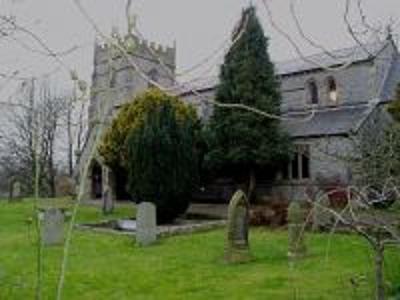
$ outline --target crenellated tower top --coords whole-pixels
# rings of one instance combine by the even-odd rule
[[[123,56],[123,54],[118,46],[120,46],[130,55],[141,57],[141,58],[153,61],[161,60],[167,66],[174,70],[176,63],[176,43],[171,47],[166,47],[160,44],[143,39],[138,38],[137,36],[131,33],[124,36],[122,36],[118,33],[118,29],[114,26],[111,36],[113,43],[103,43],[96,38],[94,54],[94,61],[95,65],[98,65],[110,60],[110,59],[115,60]]]

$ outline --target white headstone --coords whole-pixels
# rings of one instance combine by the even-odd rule
[[[143,202],[138,204],[137,208],[136,225],[136,241],[138,245],[143,246],[147,246],[152,244],[156,242],[157,238],[156,212],[156,206],[152,203],[147,202]]]
[[[59,245],[63,243],[64,235],[63,224],[64,226],[64,215],[59,209],[55,208],[50,208],[45,210],[43,214],[42,225],[42,241],[45,246]]]

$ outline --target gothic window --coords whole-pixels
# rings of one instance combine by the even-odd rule
[[[296,151],[292,159],[287,166],[283,169],[282,176],[283,180],[302,180],[310,178],[310,156],[309,145],[296,145]]]
[[[335,103],[336,103],[338,99],[337,88],[336,82],[334,78],[333,77],[329,77],[327,80],[327,84],[328,94],[329,100]]]
[[[314,80],[310,80],[312,81],[309,81],[307,85],[308,85],[307,89],[308,91],[308,95],[310,98],[310,102],[313,104],[317,104],[319,103],[319,99],[318,88],[316,83]]]
[[[291,162],[291,175],[292,179],[299,179],[299,160],[300,162],[298,153],[295,153],[295,154]]]
[[[300,153],[301,161],[301,177],[302,179],[306,179],[310,178],[310,162],[309,155],[308,151],[306,152],[304,152]]]

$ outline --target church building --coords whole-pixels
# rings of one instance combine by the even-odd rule
[[[259,199],[268,199],[303,200],[307,191],[325,182],[334,182],[345,185],[350,183],[354,175],[352,169],[341,157],[355,153],[354,139],[362,138],[364,133],[379,134],[384,126],[391,121],[390,115],[386,112],[385,105],[393,98],[396,87],[400,80],[400,57],[394,41],[390,37],[384,41],[313,55],[305,58],[275,63],[275,72],[281,86],[282,102],[281,106],[282,124],[292,138],[296,151],[294,158],[282,171],[273,182],[262,182],[258,187],[257,194]],[[79,156],[77,170],[81,179],[85,181],[85,199],[105,198],[124,198],[123,192],[126,179],[125,174],[113,174],[111,170],[104,165],[94,146],[96,140],[107,127],[98,124],[99,120],[104,120],[109,123],[116,114],[121,104],[152,85],[135,70],[136,65],[148,77],[166,87],[186,101],[195,105],[200,116],[205,120],[212,114],[213,108],[205,99],[213,99],[219,79],[214,77],[191,83],[189,88],[175,83],[176,48],[163,47],[131,36],[122,38],[115,34],[114,38],[128,50],[128,56],[123,56],[112,46],[96,44],[94,52],[94,68],[92,80],[92,95],[90,100],[88,133],[85,146]],[[214,191],[215,197],[225,198],[233,191],[229,190]],[[86,178],[82,178],[85,166],[89,167]]]

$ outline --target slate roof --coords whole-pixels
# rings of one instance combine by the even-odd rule
[[[282,126],[287,130],[291,137],[295,138],[308,137],[317,137],[324,136],[341,135],[357,131],[361,125],[366,119],[374,108],[377,102],[371,102],[362,105],[352,106],[344,106],[317,111],[310,120],[305,121],[309,114],[303,115],[292,116],[293,118],[297,118],[297,120],[286,120],[282,122]]]
[[[371,100],[371,101],[356,105],[342,105],[337,107],[323,108],[316,111],[311,119],[304,121],[309,114],[302,114],[299,112],[295,115],[289,116],[299,120],[294,121],[283,120],[282,125],[293,138],[317,137],[348,134],[357,131],[361,125],[368,117],[379,102],[378,100]],[[340,65],[349,61],[353,63],[365,61],[375,58],[388,44],[388,41],[368,44],[362,47],[359,46],[331,51],[329,55],[325,53],[321,53],[306,57],[310,60],[298,59],[275,63],[276,73],[279,76],[286,76],[307,71],[313,71],[321,68],[310,61],[315,62],[326,67]],[[218,77],[214,76],[189,82],[178,89],[175,92],[180,95],[190,94],[193,89],[200,92],[214,89],[218,84]],[[335,60],[331,56],[337,57]]]
[[[306,57],[306,59],[297,59],[284,61],[275,63],[276,71],[276,75],[288,75],[322,68],[319,66],[329,67],[344,64],[348,62],[355,63],[372,59],[388,44],[388,40],[384,42],[378,42],[366,44],[362,46],[357,46],[330,51],[327,53],[320,53]]]
[[[275,73],[279,76],[285,76],[303,72],[321,69],[321,66],[329,67],[349,62],[355,63],[372,59],[388,45],[388,40],[384,42],[377,42],[363,45],[363,47],[359,46],[330,51],[329,54],[325,53],[320,53],[306,57],[306,60],[300,58],[296,59],[278,62],[275,63]],[[180,84],[182,85],[174,92],[180,95],[191,92],[191,90],[201,91],[215,88],[219,81],[218,76],[213,76],[211,77],[203,78]]]

